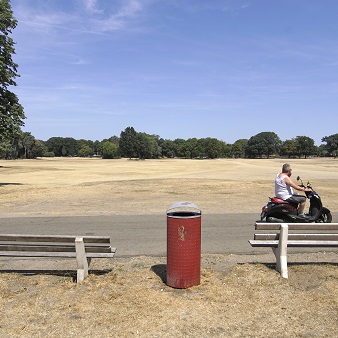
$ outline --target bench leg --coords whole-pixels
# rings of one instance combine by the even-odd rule
[[[286,224],[281,224],[279,239],[279,243],[277,248],[272,248],[276,258],[276,270],[280,272],[282,277],[284,278],[288,278],[287,257],[287,251],[288,229],[288,225]]]
[[[87,277],[88,273],[88,259],[87,261],[85,250],[83,238],[79,237],[78,236],[75,240],[76,251],[77,267],[77,283],[81,282]]]

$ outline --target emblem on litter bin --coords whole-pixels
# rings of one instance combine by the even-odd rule
[[[178,229],[178,239],[182,241],[184,241],[186,237],[189,233],[187,230],[186,231],[184,226],[180,226]]]

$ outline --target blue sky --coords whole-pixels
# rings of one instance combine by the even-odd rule
[[[11,34],[16,44],[15,62],[19,64],[17,86],[13,90],[18,96],[27,116],[25,129],[42,141],[55,136],[100,140],[116,135],[131,125],[136,131],[156,134],[165,139],[214,137],[229,143],[267,131],[275,131],[283,141],[298,136],[310,136],[319,146],[322,137],[338,133],[338,1],[332,0],[151,0],[12,0],[11,5],[19,25]]]

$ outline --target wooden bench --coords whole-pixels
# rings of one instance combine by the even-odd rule
[[[288,278],[287,259],[287,247],[338,247],[338,223],[274,223],[256,222],[255,226],[255,230],[260,232],[254,233],[254,240],[248,240],[252,247],[271,247],[276,258],[276,270],[280,272],[283,278]]]
[[[116,249],[111,246],[111,241],[109,236],[68,236],[44,235],[0,234],[0,256],[23,257],[39,257],[76,258],[77,264],[77,281],[78,283],[84,280],[88,274],[88,269],[91,258],[113,258],[115,253]]]

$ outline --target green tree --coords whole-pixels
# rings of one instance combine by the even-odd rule
[[[18,97],[7,88],[10,86],[16,86],[15,78],[19,76],[17,71],[18,65],[13,61],[12,56],[15,52],[14,47],[15,43],[10,35],[17,25],[17,21],[13,16],[9,0],[0,0],[0,134],[2,139],[7,138],[19,133],[20,127],[24,125],[23,120],[26,119],[23,108],[19,102]]]
[[[310,155],[314,155],[316,152],[316,148],[314,142],[315,141],[311,138],[306,136],[297,136],[295,140],[297,149],[298,157],[304,156],[306,158]]]
[[[114,144],[108,141],[106,141],[101,144],[101,148],[100,151],[103,159],[112,159],[119,158],[119,156],[118,147]]]
[[[224,142],[223,143],[222,157],[226,158],[230,158],[232,155],[232,145]]]
[[[78,155],[81,157],[85,157],[92,156],[94,154],[93,149],[89,146],[84,144],[84,146],[83,144],[79,150]]]
[[[152,146],[151,141],[147,134],[140,132],[141,133],[137,133],[136,140],[136,153],[138,158],[143,159],[148,158],[152,158]]]
[[[186,151],[187,153],[186,146],[186,141],[183,139],[178,138],[173,141],[175,145],[175,149],[176,157],[182,157],[182,158],[186,157]]]
[[[32,158],[40,157],[44,156],[45,152],[46,152],[46,148],[43,141],[35,139],[34,143],[31,149],[31,154]]]
[[[334,134],[332,135],[323,137],[321,141],[326,143],[325,147],[327,151],[331,154],[336,157],[338,153],[338,134]]]
[[[295,139],[293,138],[294,139],[284,141],[281,146],[280,151],[280,155],[285,156],[289,157],[287,158],[293,158],[291,157],[297,156],[298,151],[297,150],[297,143]]]
[[[148,136],[151,140],[150,141],[152,145],[152,153],[153,151],[152,157],[154,158],[158,158],[162,157],[162,149],[160,143],[161,143],[161,139],[159,135],[153,134],[152,135],[148,135]]]
[[[222,153],[223,147],[224,142],[216,139],[217,138],[204,138],[206,139],[201,139],[202,144],[203,142],[204,148],[204,156],[208,158],[213,159],[222,157]]]
[[[317,147],[317,150],[318,156],[324,157],[331,156],[331,152],[330,154],[329,151],[327,149],[326,145],[322,144],[321,145]]]
[[[119,137],[114,135],[114,136],[111,137],[107,140],[114,144],[118,147],[119,147],[120,138]]]
[[[167,140],[165,140],[161,141],[161,153],[163,157],[172,158],[174,158],[176,155],[177,157],[176,150],[176,146],[174,142],[174,141],[165,139]]]
[[[52,153],[57,157],[61,157],[62,156],[63,138],[61,137],[50,137],[45,143],[47,150],[47,152]]]
[[[13,158],[11,156],[16,149],[12,143],[10,139],[6,138],[8,139],[3,138],[5,139],[0,140],[0,158],[9,159]]]
[[[133,127],[127,127],[120,135],[120,140],[119,145],[122,156],[131,158],[137,156],[137,144],[138,142],[137,137],[137,133]]]
[[[273,154],[278,154],[281,146],[282,142],[276,133],[272,132],[263,132],[251,137],[248,142],[245,148],[246,157],[253,158],[266,156],[268,158]]]
[[[101,142],[98,140],[97,140],[93,142],[93,147],[94,155],[98,155],[100,154]]]
[[[67,156],[74,156],[78,155],[78,149],[79,151],[78,143],[74,138],[68,137],[65,138],[61,137],[53,137],[49,139],[45,142],[47,149],[48,152],[52,152],[54,153],[56,157]]]
[[[90,140],[82,139],[78,139],[80,140],[76,140],[78,149],[80,149],[84,146],[86,146],[84,145],[91,147],[89,148],[93,148],[94,142]]]
[[[26,159],[35,158],[39,156],[42,156],[45,151],[44,143],[42,141],[38,140],[29,132],[23,132],[20,130],[18,134],[10,136],[6,140],[0,141],[0,158],[11,159],[24,158]]]
[[[138,132],[136,138],[136,153],[138,158],[143,159],[157,158],[161,155],[160,154],[157,137],[153,135],[150,135],[142,132]]]
[[[22,147],[24,151],[23,157],[26,159],[32,158],[32,150],[35,143],[35,137],[29,132],[23,132],[21,135],[20,139],[21,141]]]
[[[240,139],[236,141],[235,142],[231,148],[231,153],[233,157],[238,158],[244,158],[245,156],[245,148],[248,142],[248,140],[246,139]]]
[[[189,155],[188,157],[192,158],[196,158],[201,157],[204,155],[204,145],[196,138],[189,138],[189,139],[185,141],[185,153]]]
[[[3,138],[1,144],[2,142],[5,146],[6,152],[3,157],[6,159],[17,159],[24,156],[24,150],[22,142],[22,134],[23,134],[21,130],[19,130],[18,133],[6,138]]]
[[[76,139],[69,137],[65,137],[67,138],[63,138],[63,148],[62,155],[65,156],[74,156],[78,155],[78,149],[79,151],[78,143]]]

